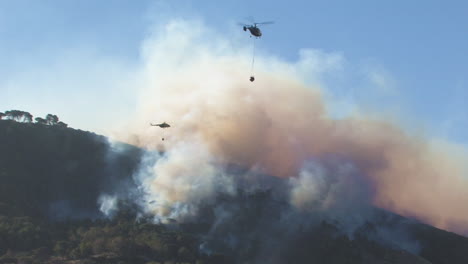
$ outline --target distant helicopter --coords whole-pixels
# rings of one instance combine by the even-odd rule
[[[167,128],[171,126],[165,122],[162,123],[158,124],[156,124],[150,123],[151,126],[158,126],[162,128]]]
[[[243,26],[243,30],[245,31],[250,30],[248,31],[252,34],[251,35],[258,38],[262,36],[262,33],[259,27],[256,26],[258,25],[262,25],[271,24],[275,23],[272,21],[267,21],[269,22],[253,23],[252,25],[244,24],[239,24]]]
[[[168,123],[164,122],[163,123],[157,124],[150,123],[150,126],[157,126],[164,129],[167,128],[171,127]],[[162,140],[163,142],[165,139],[163,135]]]

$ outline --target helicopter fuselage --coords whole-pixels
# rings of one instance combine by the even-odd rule
[[[251,26],[245,27],[244,25],[244,31],[246,31],[248,29],[251,34],[256,37],[261,37],[262,35],[262,34],[259,28],[255,26]]]
[[[167,128],[171,126],[165,122],[164,123],[158,124],[154,124],[150,123],[151,126],[158,126],[162,128]]]

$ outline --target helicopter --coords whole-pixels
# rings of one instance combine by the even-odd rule
[[[262,25],[271,24],[275,23],[272,21],[267,21],[269,22],[253,23],[252,25],[244,24],[239,24],[243,26],[243,30],[245,31],[250,30],[248,31],[252,34],[250,35],[258,38],[262,36],[262,33],[259,27],[256,26],[258,25]]]
[[[171,127],[168,123],[164,122],[163,123],[157,124],[150,123],[150,126],[159,126],[159,127],[164,129],[167,128]],[[162,140],[163,142],[165,139],[163,135]]]
[[[162,123],[158,124],[156,124],[150,123],[151,126],[158,126],[162,128],[167,128],[171,126],[165,122]]]
[[[239,23],[243,28],[244,31],[250,30],[249,31],[251,35],[248,37],[252,37],[253,36],[258,39],[259,38],[262,36],[262,33],[260,29],[257,25],[262,25],[271,24],[275,23],[273,21],[270,21],[266,22],[252,22],[252,24],[247,24]],[[251,68],[251,75],[249,79],[251,83],[255,81],[255,75],[254,77],[253,72],[255,57],[255,42],[254,40],[253,47],[252,65]]]

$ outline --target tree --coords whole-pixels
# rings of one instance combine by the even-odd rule
[[[33,115],[28,112],[23,112],[23,122],[31,123],[33,119]]]
[[[14,121],[19,121],[22,115],[22,111],[16,110],[8,110],[10,111],[6,111],[5,114],[7,118],[7,119],[16,120]]]
[[[56,125],[58,123],[59,119],[57,116],[58,115],[47,114],[46,119],[48,125]]]
[[[10,111],[6,111],[4,115],[9,119],[14,120],[18,122],[28,122],[28,123],[32,122],[32,120],[33,116],[29,113],[24,111],[16,110],[8,110]]]
[[[39,124],[43,125],[47,125],[47,120],[43,118],[39,117],[38,117],[36,118],[35,119],[36,123]]]

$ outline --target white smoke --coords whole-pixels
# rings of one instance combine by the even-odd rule
[[[118,197],[113,195],[102,194],[99,198],[98,200],[99,206],[100,211],[105,215],[108,216],[112,216],[118,209]]]
[[[342,55],[331,54],[328,58],[323,52],[303,52],[300,62],[288,63],[261,52],[256,56],[256,82],[249,82],[251,53],[249,48],[221,37],[199,21],[174,20],[155,30],[155,34],[145,43],[143,51],[145,65],[135,84],[140,96],[136,117],[120,135],[121,139],[148,149],[164,151],[164,155],[155,154],[153,162],[145,163],[139,177],[149,202],[145,206],[158,217],[182,220],[195,217],[200,206],[212,203],[218,193],[232,194],[239,185],[238,180],[225,170],[230,165],[242,166],[249,172],[253,171],[289,179],[290,201],[297,208],[307,211],[328,210],[339,217],[339,212],[359,212],[370,204],[450,230],[461,232],[468,230],[468,213],[463,209],[468,202],[467,162],[468,156],[465,151],[454,151],[419,135],[413,135],[393,122],[370,115],[358,115],[337,119],[330,118],[319,85],[305,82],[308,66],[312,69],[311,74],[319,75],[328,70],[334,72],[342,62]],[[149,122],[165,122],[171,125],[167,130],[149,126]]]
[[[140,180],[144,191],[147,195],[145,200],[149,201],[145,208],[156,215],[159,220],[166,221],[168,218],[181,221],[197,216],[198,205],[205,203],[209,203],[217,193],[233,193],[233,184],[232,179],[222,170],[217,167],[218,161],[205,149],[203,145],[195,142],[182,142],[174,146],[163,155],[156,160],[150,158],[144,166],[137,176]]]

